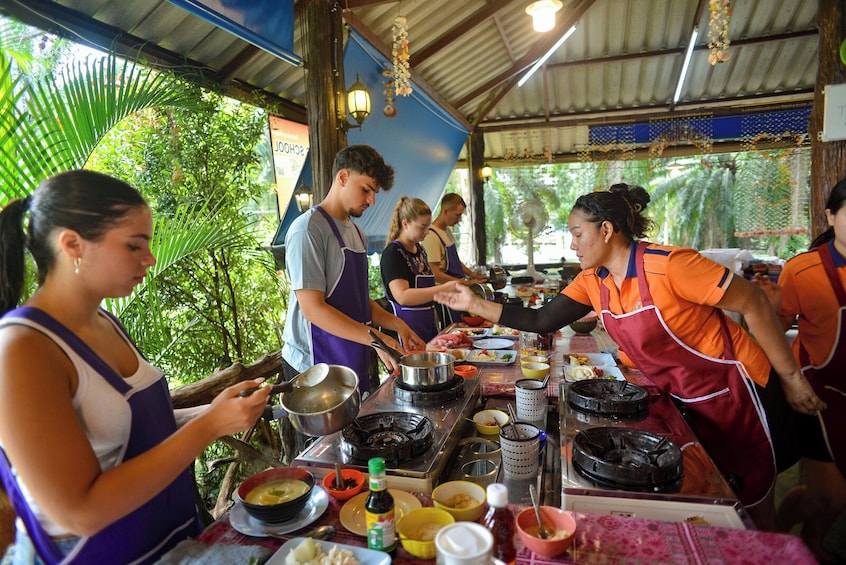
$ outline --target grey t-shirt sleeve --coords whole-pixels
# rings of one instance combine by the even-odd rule
[[[309,216],[305,221],[293,223],[286,237],[286,268],[290,281],[292,290],[309,289],[327,291],[327,280],[326,263],[328,255],[326,232],[334,239],[334,235],[324,219],[318,216],[317,212],[309,211]]]

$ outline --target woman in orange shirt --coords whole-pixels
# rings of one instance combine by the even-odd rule
[[[799,459],[784,395],[795,409],[811,414],[824,407],[797,366],[764,292],[722,266],[699,255],[696,251],[641,242],[653,222],[642,214],[650,198],[642,187],[617,184],[607,191],[589,193],[578,198],[569,217],[569,229],[582,271],[552,302],[537,310],[488,302],[461,288],[435,297],[454,309],[476,311],[485,318],[517,329],[540,332],[554,331],[594,310],[600,314],[608,334],[649,379],[683,405],[692,418],[691,427],[722,472],[730,481],[760,529],[775,530],[773,491],[777,471],[787,468]],[[758,342],[724,314],[723,309],[741,313]],[[771,365],[779,377],[770,379]]]
[[[832,560],[822,542],[839,513],[846,510],[846,439],[843,432],[846,421],[846,281],[846,178],[833,187],[826,204],[825,213],[829,227],[811,243],[810,250],[789,260],[784,266],[777,287],[764,278],[757,281],[768,293],[779,314],[785,331],[797,322],[798,334],[793,343],[793,352],[809,382],[828,407],[816,417],[802,416],[798,419],[803,449],[802,467],[804,483],[789,491],[778,510],[780,525],[786,529],[802,521],[802,538],[821,559]]]

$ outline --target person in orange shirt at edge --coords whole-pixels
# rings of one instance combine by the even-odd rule
[[[798,523],[803,523],[801,537],[822,561],[833,561],[834,557],[824,547],[825,536],[840,513],[846,509],[846,437],[843,432],[846,421],[846,340],[844,333],[846,326],[846,178],[835,185],[826,203],[825,214],[829,227],[811,243],[810,250],[791,259],[784,265],[777,285],[771,284],[768,278],[758,277],[756,281],[767,293],[780,316],[783,328],[787,331],[796,321],[799,332],[792,345],[793,353],[814,390],[829,407],[817,416],[799,416],[799,429],[802,440],[802,464],[803,483],[788,491],[778,510],[779,525],[786,530]]]
[[[775,530],[774,485],[777,474],[800,459],[793,414],[785,401],[801,413],[812,414],[825,407],[798,368],[765,293],[750,282],[692,250],[640,241],[654,223],[642,214],[651,198],[643,187],[615,184],[608,190],[579,196],[569,216],[569,229],[582,271],[558,296],[538,310],[482,300],[464,287],[435,297],[452,308],[473,311],[494,322],[525,331],[552,332],[593,311],[599,312],[608,334],[646,376],[684,408],[693,431],[734,489],[759,529]],[[723,313],[722,309],[741,313],[757,341]]]

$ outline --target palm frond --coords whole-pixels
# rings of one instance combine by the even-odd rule
[[[77,62],[57,74],[41,78],[12,77],[13,70],[7,59],[0,59],[0,149],[0,181],[4,200],[28,194],[41,180],[61,171],[83,167],[96,146],[114,125],[132,113],[148,107],[175,105],[191,108],[199,105],[199,98],[193,89],[186,88],[169,75],[145,68],[133,61],[123,61],[113,53],[102,58]]]
[[[156,219],[151,249],[158,261],[149,271],[143,283],[134,289],[133,293],[126,298],[108,300],[106,308],[119,317],[129,306],[149,289],[151,297],[156,295],[155,289],[156,281],[164,272],[173,267],[188,256],[211,249],[217,248],[240,249],[249,245],[244,235],[249,220],[240,216],[229,222],[221,222],[219,216],[205,206],[183,207],[172,216],[161,216]],[[155,306],[156,302],[149,299],[148,306]],[[150,316],[156,315],[155,310]]]

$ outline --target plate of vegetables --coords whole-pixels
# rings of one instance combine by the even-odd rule
[[[470,352],[465,361],[470,363],[481,364],[503,365],[513,363],[517,356],[516,352],[512,351],[493,350],[483,349],[478,349]]]

